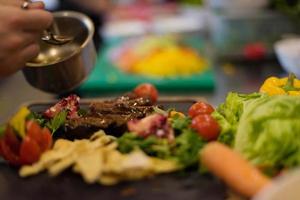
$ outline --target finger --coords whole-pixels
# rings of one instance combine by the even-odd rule
[[[1,62],[0,67],[0,78],[3,78],[8,76],[14,73],[23,67],[25,66],[23,65],[19,65],[19,63],[5,62]]]
[[[26,9],[44,9],[45,7],[45,6],[44,2],[40,1],[33,2],[29,1],[27,1],[28,3],[28,8]],[[26,2],[25,0],[10,0],[9,2],[4,5],[8,5],[15,6],[21,8],[22,8],[22,7],[25,1]]]
[[[41,31],[49,27],[53,20],[53,15],[49,12],[43,10],[37,9],[32,9],[30,10],[15,10],[15,15],[10,17],[9,20],[10,20],[9,24],[13,27],[19,29],[31,31]]]
[[[0,4],[3,5],[8,6],[12,6],[16,7],[21,8],[25,1],[26,0],[8,0],[4,1],[0,1]],[[28,9],[43,9],[45,8],[45,4],[41,1],[32,2],[28,1],[29,3]]]
[[[29,11],[26,16],[25,23],[26,30],[43,30],[49,27],[52,23],[53,19],[53,15],[49,12],[43,10],[33,9],[34,10],[29,10]]]
[[[20,45],[21,50],[22,49],[29,45],[33,43],[38,43],[41,37],[41,33],[39,32],[23,32],[22,31],[21,36],[23,39],[23,45]]]
[[[20,59],[23,60],[24,64],[29,61],[38,56],[39,52],[40,52],[40,48],[38,44],[39,43],[33,43],[27,46],[22,50],[21,49],[20,55]]]
[[[7,59],[3,60],[0,64],[0,78],[3,77],[7,76],[23,68],[27,62],[31,60],[37,56],[40,50],[39,45],[36,43],[32,43],[20,51],[17,51],[11,54],[11,58],[15,58],[13,59]]]
[[[1,5],[9,6],[13,6],[18,7],[20,8],[24,1],[25,0],[5,0],[7,1],[2,0],[0,3],[1,3]]]
[[[45,8],[45,4],[42,2],[34,2],[30,3],[28,8],[31,9],[44,9]]]
[[[5,43],[2,43],[2,47],[4,50],[5,48],[7,52],[14,52],[19,51],[29,45],[35,42],[36,43],[38,42],[40,37],[41,37],[39,32],[19,32],[15,33],[8,38],[7,39]]]

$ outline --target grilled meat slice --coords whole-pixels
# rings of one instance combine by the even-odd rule
[[[95,104],[91,105],[89,115],[95,116],[109,114],[116,114],[123,115],[121,114],[130,115],[134,115],[139,118],[142,117],[146,116],[147,114],[152,112],[153,110],[152,106],[130,106],[123,104],[111,105],[96,103],[98,104]]]
[[[69,119],[65,125],[65,132],[68,133],[64,136],[69,139],[79,139],[86,138],[90,137],[93,133],[101,129],[113,135],[115,135],[117,131],[125,131],[126,129],[126,121],[124,120],[128,119],[128,116],[114,115],[109,115],[105,116],[99,116],[95,117],[89,116],[70,120]]]
[[[152,113],[153,111],[153,105],[151,105],[150,101],[146,99],[140,98],[133,99],[125,97],[121,97],[112,101],[95,102],[91,103],[87,115],[83,117],[68,120],[65,125],[65,137],[69,139],[82,138],[86,138],[96,131],[102,129],[108,134],[112,135],[119,136],[127,130],[127,123],[129,120],[142,118]]]

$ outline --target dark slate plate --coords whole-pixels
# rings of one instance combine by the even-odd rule
[[[23,179],[18,176],[18,170],[9,166],[4,163],[0,163],[0,200],[18,199],[27,200],[37,199],[46,200],[59,200],[63,199],[80,200],[93,200],[95,199],[112,200],[116,199],[135,200],[139,199],[144,200],[153,200],[166,199],[179,200],[183,199],[194,200],[198,200],[202,199],[209,200],[220,200],[226,198],[226,188],[221,182],[209,175],[200,175],[197,171],[183,172],[179,172],[170,174],[160,175],[144,180],[132,182],[124,182],[114,186],[102,186],[98,184],[89,185],[84,182],[80,176],[69,171],[65,172],[57,177],[49,177],[46,173],[35,176],[29,178]],[[181,111],[186,112],[189,106],[196,101],[185,99],[162,99],[159,104],[164,106],[164,108],[175,108]],[[38,103],[30,104],[29,108],[35,111],[40,111],[44,110],[50,106],[52,102]],[[81,106],[88,106],[88,101],[85,101]]]

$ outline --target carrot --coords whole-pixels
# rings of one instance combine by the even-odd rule
[[[270,184],[270,179],[263,174],[246,160],[241,157],[241,155],[235,152],[225,145],[218,142],[211,142],[205,146],[202,150],[200,154],[200,159],[202,164],[208,168],[208,170],[225,182],[226,184],[237,192],[248,197],[251,197],[258,193],[260,190]]]

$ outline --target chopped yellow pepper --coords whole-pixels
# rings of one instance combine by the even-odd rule
[[[177,115],[179,117],[186,117],[184,116],[186,115],[181,112],[176,111],[172,111],[169,113],[169,117],[171,117],[171,118]]]
[[[30,114],[30,110],[26,107],[21,107],[17,113],[10,119],[9,124],[11,126],[12,126],[19,136],[23,138],[25,137],[25,125],[26,117]]]
[[[282,78],[272,77],[269,78],[265,80],[265,81],[261,87],[260,90],[261,93],[265,93],[269,95],[285,95],[300,96],[300,80],[296,79],[295,75],[294,74],[290,74],[289,77]]]

